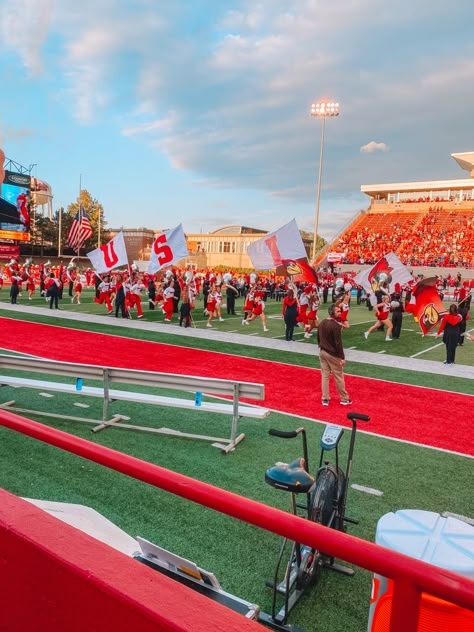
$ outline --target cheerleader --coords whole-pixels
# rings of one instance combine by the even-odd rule
[[[81,295],[83,286],[82,285],[79,274],[78,276],[77,274],[75,281],[74,282],[74,293],[71,299],[71,300],[72,305],[76,299],[77,303],[77,304],[81,304]]]
[[[385,341],[392,341],[391,334],[393,327],[393,325],[389,317],[391,309],[390,300],[390,295],[384,295],[381,302],[376,305],[376,314],[377,321],[368,331],[364,332],[364,335],[367,340],[369,334],[376,330],[385,325],[387,329]]]
[[[265,308],[264,293],[262,292],[257,292],[255,295],[255,299],[252,311],[249,317],[245,320],[244,324],[247,325],[253,320],[255,320],[258,316],[261,318],[263,326],[263,331],[268,332],[269,330],[266,325],[266,316],[264,312]]]
[[[212,328],[211,322],[213,318],[217,316],[217,310],[216,312],[217,304],[217,300],[218,294],[217,289],[214,283],[212,283],[209,292],[207,296],[206,311],[208,315],[208,320],[205,327]]]
[[[313,292],[309,298],[309,310],[307,314],[308,323],[305,330],[304,338],[308,339],[312,336],[311,331],[319,327],[319,322],[317,318],[318,309],[320,304],[319,299],[317,292]]]
[[[346,292],[341,299],[337,300],[335,304],[340,308],[340,316],[336,320],[345,328],[349,328],[348,316],[350,308],[350,292]]]
[[[251,286],[245,298],[244,307],[243,309],[244,311],[242,322],[242,325],[244,325],[248,317],[252,314],[254,307],[255,291],[254,286]]]

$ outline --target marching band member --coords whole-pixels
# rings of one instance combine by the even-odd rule
[[[170,278],[168,286],[164,289],[163,294],[164,303],[163,308],[166,316],[164,322],[170,323],[174,309],[175,296],[174,279]]]
[[[29,273],[27,277],[27,282],[26,280],[27,285],[28,297],[30,301],[32,300],[35,290],[35,284],[34,275],[30,273]]]
[[[299,297],[299,305],[297,321],[298,323],[302,322],[306,333],[307,329],[308,321],[307,316],[307,312],[309,304],[309,295],[311,291],[311,287],[309,285],[304,288]]]
[[[19,274],[13,272],[10,276],[11,283],[10,292],[10,296],[11,304],[17,304],[17,298],[20,292],[19,289],[20,288],[21,278]]]
[[[131,281],[128,296],[128,302],[129,308],[136,307],[137,311],[137,319],[143,318],[143,313],[141,303],[141,294],[145,287],[143,283],[138,275],[133,275]]]
[[[115,316],[117,319],[120,311],[122,318],[129,318],[128,310],[126,304],[126,290],[123,276],[119,273],[116,277],[116,285],[115,308]]]

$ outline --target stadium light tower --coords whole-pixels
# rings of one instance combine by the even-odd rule
[[[320,100],[320,101],[313,103],[311,107],[311,116],[313,117],[322,119],[320,154],[318,177],[317,192],[314,230],[312,256],[312,261],[314,261],[316,255],[317,239],[319,220],[320,194],[321,188],[321,182],[324,144],[325,127],[326,117],[339,117],[339,103],[325,100]]]

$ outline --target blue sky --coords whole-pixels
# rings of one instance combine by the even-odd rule
[[[474,49],[472,0],[458,0],[450,5],[438,0],[401,0],[389,3],[378,0],[269,0],[255,1],[155,0],[0,0],[0,142],[7,156],[27,166],[37,164],[32,173],[52,185],[55,209],[76,199],[81,175],[83,187],[102,203],[109,226],[168,228],[182,222],[186,232],[207,232],[232,222],[272,231],[295,217],[300,229],[313,230],[322,121],[309,117],[311,103],[325,96],[340,102],[341,116],[326,122],[319,233],[330,239],[369,201],[360,191],[361,184],[467,177],[449,154],[474,150]]]

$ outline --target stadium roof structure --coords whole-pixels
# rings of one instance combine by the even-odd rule
[[[222,227],[208,234],[214,235],[219,234],[265,234],[268,232],[263,230],[244,226],[236,225],[231,225]]]
[[[464,179],[429,181],[407,182],[367,185],[361,185],[361,192],[370,196],[381,195],[387,195],[391,193],[404,192],[427,192],[448,191],[474,190],[474,152],[454,153],[452,156],[463,169],[471,172],[471,178]]]
[[[470,172],[472,177],[474,177],[474,152],[465,152],[461,153],[456,153],[450,154],[456,161],[460,166],[461,168]]]

